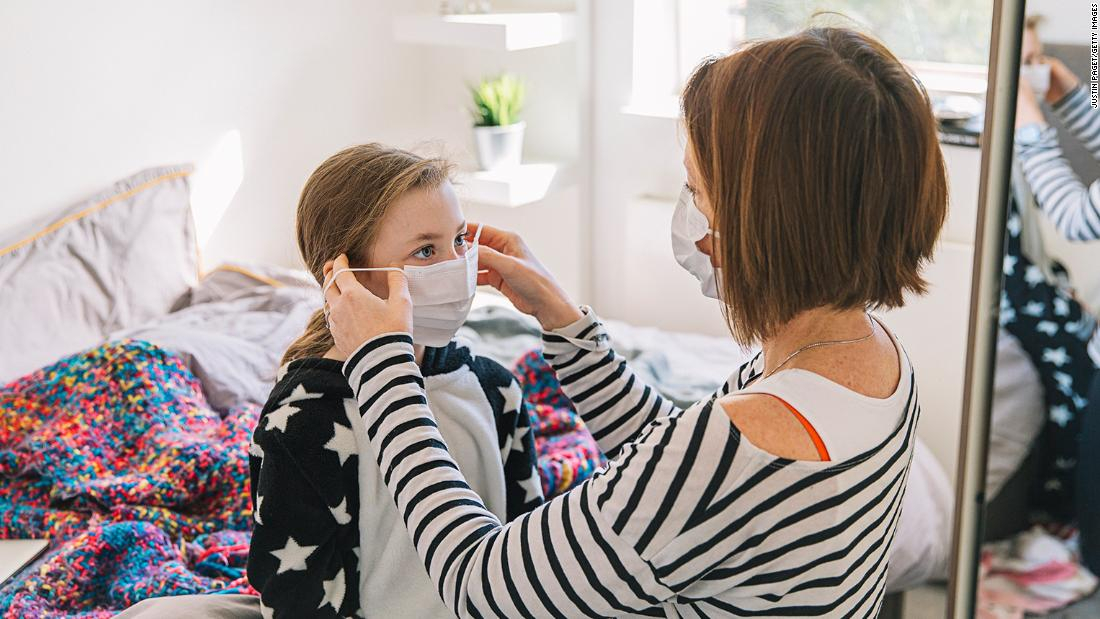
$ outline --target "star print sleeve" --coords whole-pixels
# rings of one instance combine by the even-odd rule
[[[1086,187],[1067,161],[1057,139],[1057,129],[1047,126],[1041,131],[1039,140],[1032,144],[1021,144],[1018,139],[1017,153],[1024,175],[1038,205],[1065,238],[1071,241],[1088,241],[1100,239],[1100,179]],[[1090,107],[1084,88],[1078,87],[1053,106],[1055,112],[1070,130],[1094,156],[1100,159],[1100,112]]]
[[[361,443],[369,441],[414,545],[443,602],[459,617],[600,617],[629,615],[666,616],[662,604],[674,595],[626,537],[616,519],[600,511],[604,503],[637,514],[637,521],[648,521],[666,506],[659,501],[628,502],[627,496],[636,491],[641,477],[673,475],[681,444],[694,433],[689,426],[679,432],[677,441],[666,438],[673,424],[664,423],[664,431],[646,432],[640,440],[645,444],[643,457],[612,462],[606,471],[508,523],[502,524],[473,492],[451,456],[427,404],[423,381],[414,359],[411,336],[391,333],[368,341],[345,362],[344,372],[363,417]],[[674,456],[659,462],[651,455],[664,449]],[[626,479],[613,488],[611,478]]]
[[[563,390],[576,407],[603,452],[613,459],[621,446],[635,437],[642,428],[659,417],[672,414],[678,410],[672,402],[664,398],[653,388],[643,383],[629,367],[625,359],[611,349],[609,335],[590,308],[583,307],[584,316],[571,325],[543,333],[543,355],[555,370]]]
[[[302,434],[287,435],[277,428],[265,428],[261,417],[261,426],[256,432],[254,449],[262,451],[262,459],[254,483],[254,525],[247,565],[248,582],[259,592],[266,617],[353,617],[358,610],[358,567],[349,550],[358,543],[357,525],[349,515],[345,497],[340,488],[341,473],[336,454],[323,454],[323,444],[314,445]],[[323,405],[316,401],[303,403],[302,414]]]
[[[505,410],[496,419],[499,435],[506,437],[501,447],[501,453],[506,483],[506,495],[507,517],[509,521],[529,511],[543,502],[543,492],[537,466],[537,456],[534,438],[531,428],[531,417],[527,402],[523,398],[522,390],[516,378],[511,377],[509,386],[505,388]]]

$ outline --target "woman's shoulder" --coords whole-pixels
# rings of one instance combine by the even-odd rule
[[[773,456],[795,460],[818,461],[822,459],[817,445],[811,437],[803,423],[781,399],[761,393],[750,393],[744,394],[732,393],[717,399],[718,408],[727,417],[738,433],[759,449]]]

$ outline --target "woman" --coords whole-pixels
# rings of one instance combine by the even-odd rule
[[[851,30],[817,27],[789,37],[758,43],[699,67],[683,94],[688,185],[698,211],[676,219],[674,234],[695,240],[714,267],[707,273],[722,300],[731,332],[740,343],[760,342],[762,351],[711,397],[681,411],[639,381],[611,345],[594,312],[573,303],[517,236],[482,225],[479,282],[494,286],[542,324],[545,355],[610,460],[607,467],[573,490],[504,525],[487,511],[469,488],[438,432],[411,352],[411,302],[402,273],[391,272],[385,301],[358,285],[342,255],[330,267],[330,327],[367,430],[366,436],[383,466],[395,470],[389,486],[424,565],[446,604],[459,616],[549,617],[658,616],[875,616],[882,602],[889,545],[898,521],[919,410],[912,369],[898,341],[867,308],[901,306],[904,292],[921,293],[927,286],[918,272],[932,251],[946,211],[946,180],[928,97],[914,77],[879,42]]]

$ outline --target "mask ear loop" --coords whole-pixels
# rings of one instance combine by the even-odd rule
[[[402,271],[403,269],[392,267],[366,268],[349,268],[337,269],[332,275],[330,279],[326,280],[322,288],[323,310],[326,326],[331,332],[330,311],[327,301],[327,291],[335,281],[336,277],[345,272],[360,272],[383,271]]]
[[[480,236],[483,229],[483,225],[479,223],[472,242],[473,246],[477,247],[480,243]],[[477,269],[475,264],[475,269],[478,274],[488,273],[488,269],[484,270]]]

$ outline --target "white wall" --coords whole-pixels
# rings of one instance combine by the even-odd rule
[[[334,0],[316,3],[285,0],[193,0],[181,3],[116,0],[109,2],[6,0],[0,4],[0,170],[2,227],[19,225],[74,202],[144,167],[201,160],[227,131],[240,130],[244,178],[238,192],[203,254],[208,268],[226,257],[298,265],[292,230],[298,192],[310,172],[324,157],[349,144],[375,140],[407,145],[422,138],[415,123],[427,84],[417,77],[422,51],[411,46],[396,54],[389,33],[389,12],[396,3],[379,0]]]
[[[602,315],[661,328],[721,335],[728,334],[716,302],[702,297],[697,281],[674,262],[668,233],[673,203],[684,181],[682,135],[677,121],[624,114],[621,109],[631,100],[633,34],[631,0],[607,0],[594,3],[594,29],[598,34],[593,45],[594,77],[593,81],[594,119],[593,217],[596,236],[593,248],[595,303]]]

